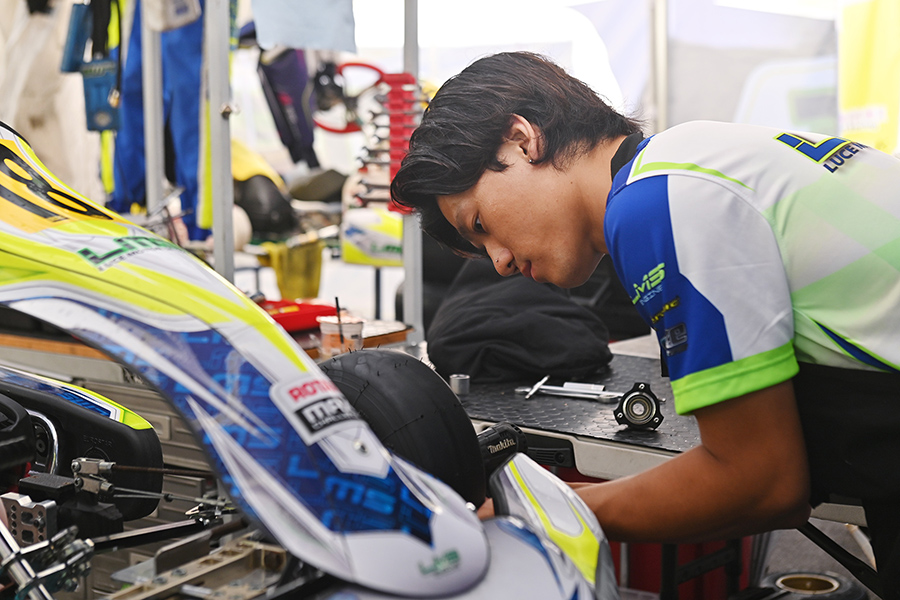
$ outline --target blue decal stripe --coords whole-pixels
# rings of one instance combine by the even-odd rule
[[[49,393],[54,395],[69,402],[106,417],[111,417],[112,413],[110,410],[98,404],[92,399],[74,390],[60,386],[53,386],[40,380],[23,376],[17,373],[0,368],[0,380],[5,381],[13,385],[40,392]]]
[[[826,327],[820,323],[815,323],[839,346],[849,355],[863,363],[876,368],[896,373],[900,373],[898,369],[881,361],[857,346],[851,343]]]
[[[111,417],[111,411],[91,401],[83,396],[73,393],[57,394],[68,399],[72,403],[107,417]]]

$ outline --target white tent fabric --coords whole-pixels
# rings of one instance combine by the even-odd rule
[[[837,36],[834,20],[780,14],[723,6],[714,0],[669,0],[669,126],[695,119],[734,121],[837,133],[837,84],[836,73]],[[781,75],[786,69],[790,71],[790,81],[785,81]]]
[[[603,95],[616,107],[624,107],[621,89],[610,67],[605,44],[590,20],[578,11],[559,2],[540,0],[418,0],[419,44],[419,77],[428,83],[439,85],[479,57],[500,51],[529,50],[548,55],[574,75]],[[403,17],[403,0],[384,0],[377,2],[354,2],[354,12],[357,25],[356,40],[359,55],[370,59],[388,71],[402,71]]]
[[[252,9],[257,30],[257,41],[262,48],[269,49],[280,45],[294,48],[334,50],[352,52],[356,50],[354,39],[354,20],[351,0],[252,0]]]
[[[779,0],[764,2],[745,0],[667,0],[668,22],[668,62],[664,66],[668,83],[668,126],[695,119],[708,119],[752,123],[832,133],[836,126],[836,69],[837,39],[835,28],[833,0]],[[572,6],[587,17],[595,27],[608,48],[609,60],[631,111],[649,122],[655,111],[650,88],[654,66],[651,59],[652,37],[652,10],[655,0],[590,0],[583,2],[573,1]]]

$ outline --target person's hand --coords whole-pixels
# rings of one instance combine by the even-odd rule
[[[477,509],[476,513],[481,520],[485,520],[495,516],[495,513],[492,499],[486,498],[484,503]],[[566,482],[574,490],[597,484],[589,482]]]
[[[600,482],[575,481],[571,482],[565,482],[570,488],[577,491],[582,488],[590,486],[595,485]]]
[[[779,384],[695,410],[694,414],[701,434],[701,444],[657,466],[633,475],[594,485],[578,486],[576,492],[595,514],[609,539],[616,541],[686,543],[737,538],[774,529],[789,529],[801,526],[809,517],[809,476],[803,435],[791,381]]]
[[[490,499],[486,499],[484,503],[477,510],[477,514],[480,519],[484,520],[490,518],[494,516],[494,512],[493,501]]]

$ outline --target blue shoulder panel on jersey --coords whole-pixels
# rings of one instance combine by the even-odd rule
[[[606,240],[618,275],[641,315],[655,329],[665,356],[672,380],[733,361],[722,314],[680,272],[669,209],[668,175],[645,178],[618,188],[608,202],[605,223]],[[703,343],[691,343],[695,339]]]

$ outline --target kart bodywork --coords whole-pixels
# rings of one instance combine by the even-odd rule
[[[388,452],[340,392],[291,337],[251,300],[193,255],[75,193],[46,170],[25,141],[7,126],[0,126],[0,304],[49,323],[118,361],[165,397],[190,426],[218,476],[221,490],[249,521],[276,540],[290,555],[342,581],[320,597],[347,598],[431,597],[486,598],[502,591],[523,598],[617,598],[607,541],[594,516],[566,486],[520,453],[495,474],[493,492],[508,513],[482,523],[454,490],[408,462]]]

